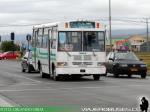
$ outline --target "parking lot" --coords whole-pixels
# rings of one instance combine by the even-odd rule
[[[130,79],[126,76],[122,76],[118,78],[114,78],[110,73],[107,77],[101,77],[100,81],[94,81],[92,77],[84,77],[80,79],[73,80],[73,79],[61,81],[56,82],[51,79],[45,78],[44,79],[40,77],[40,74],[36,73],[22,73],[21,70],[20,62],[16,61],[12,61],[2,60],[0,62],[0,105],[3,106],[13,106],[38,105],[43,106],[41,105],[48,106],[64,106],[68,105],[75,106],[84,106],[113,107],[125,107],[129,108],[134,107],[134,108],[139,107],[140,103],[140,99],[143,95],[144,96],[149,99],[150,91],[150,76],[145,79],[141,79],[140,76],[132,76]]]

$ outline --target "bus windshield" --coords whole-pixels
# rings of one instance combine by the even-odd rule
[[[104,47],[105,49],[104,44],[105,46],[104,41],[104,32],[83,32],[83,51],[92,51],[99,52],[104,51]]]
[[[104,42],[105,44],[104,39],[105,41],[104,36],[104,32],[86,31],[82,32],[59,32],[58,43],[58,51],[62,51],[75,52],[82,52],[80,51],[88,52],[92,52],[92,51],[96,52],[100,52],[104,51],[105,47],[104,44],[105,46]]]
[[[82,46],[81,41],[82,43],[82,32],[59,32],[58,47],[58,51],[76,51],[74,52],[78,51],[82,51],[82,47],[80,46]]]

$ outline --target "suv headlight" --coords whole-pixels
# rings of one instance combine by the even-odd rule
[[[120,67],[128,67],[128,65],[126,64],[120,64]]]
[[[143,67],[147,67],[147,65],[145,64],[139,66]]]
[[[66,62],[57,62],[57,67],[61,67],[68,66],[68,63]]]

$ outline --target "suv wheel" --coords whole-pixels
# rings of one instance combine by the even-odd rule
[[[142,73],[141,76],[141,78],[144,78],[142,79],[146,78],[146,73]]]
[[[119,74],[118,73],[114,73],[114,77],[117,78],[119,77]]]
[[[27,72],[30,73],[31,73],[31,69],[30,65],[28,65]]]
[[[131,78],[132,75],[130,74],[128,74],[128,78]]]
[[[100,75],[93,75],[94,80],[99,80],[100,79]]]
[[[22,68],[22,72],[25,72],[25,69]]]

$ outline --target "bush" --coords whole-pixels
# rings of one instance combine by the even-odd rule
[[[20,50],[20,47],[12,42],[10,41],[3,41],[1,44],[1,49],[3,52],[12,51],[16,51]]]

